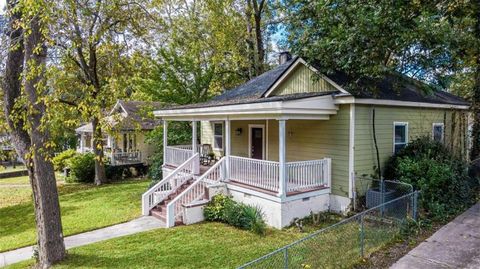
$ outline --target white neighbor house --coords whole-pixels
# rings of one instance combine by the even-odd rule
[[[376,161],[372,130],[372,113],[376,111],[375,120],[380,157],[382,162],[416,137],[426,135],[457,148],[465,148],[466,127],[458,118],[465,118],[469,104],[462,99],[446,92],[438,92],[428,95],[421,92],[421,83],[397,74],[387,77],[374,86],[378,91],[378,95],[352,94],[341,87],[349,82],[349,78],[341,73],[312,79],[318,69],[299,58],[282,55],[285,60],[277,67],[205,103],[165,108],[154,112],[155,116],[164,121],[164,178],[142,196],[143,214],[156,216],[166,222],[167,228],[179,223],[189,224],[203,219],[203,207],[215,193],[221,192],[232,196],[234,200],[261,207],[270,226],[281,228],[291,224],[293,219],[308,216],[311,211],[316,212],[329,210],[343,212],[348,210],[355,196],[355,175],[372,174]],[[193,136],[191,145],[184,146],[169,145],[167,139],[168,121],[191,121]],[[205,166],[200,165],[200,159],[205,157],[200,150],[205,145],[211,147],[218,160]]]

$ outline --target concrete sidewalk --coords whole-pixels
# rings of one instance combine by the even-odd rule
[[[480,268],[480,203],[478,203],[439,230],[424,242],[412,250],[390,267],[391,269],[422,268],[420,269],[441,268]]]
[[[165,224],[153,217],[147,216],[149,217],[141,217],[132,221],[104,228],[67,237],[64,239],[66,248],[68,249],[114,238],[159,228],[165,227]],[[10,251],[0,253],[0,267],[15,263],[32,258],[33,252],[33,247],[30,246]]]

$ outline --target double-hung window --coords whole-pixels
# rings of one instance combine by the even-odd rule
[[[394,154],[395,154],[402,149],[408,144],[408,123],[406,122],[394,122],[394,130],[393,145],[394,143],[393,150]]]
[[[214,149],[221,150],[223,149],[223,143],[224,145],[223,139],[224,141],[223,135],[224,131],[223,130],[223,123],[219,122],[215,122],[217,123],[213,123],[214,139],[214,146],[213,144]]]
[[[443,144],[444,138],[444,124],[442,123],[433,123],[432,130],[432,139],[435,141],[442,142]]]

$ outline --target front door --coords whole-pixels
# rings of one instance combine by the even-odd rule
[[[263,127],[251,127],[251,139],[250,143],[251,147],[250,152],[250,157],[254,159],[263,159],[264,151],[263,153],[264,147],[263,148],[264,139],[263,135],[264,137]]]

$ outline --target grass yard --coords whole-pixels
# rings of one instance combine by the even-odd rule
[[[276,249],[306,236],[309,233],[301,233],[296,229],[292,228],[281,230],[270,229],[265,237],[260,236],[219,223],[204,222],[199,224],[177,227],[170,229],[160,229],[110,240],[68,250],[69,255],[67,259],[54,267],[63,269],[76,268],[235,268],[245,263],[262,256]],[[288,252],[289,268],[351,268],[363,261],[360,254],[360,227],[358,221],[349,221],[290,248]],[[382,247],[396,238],[398,227],[391,226],[376,222],[365,222],[365,252],[367,256]],[[250,268],[283,268],[284,253],[280,252]],[[9,269],[16,268],[30,268],[34,264],[31,260],[6,267]],[[308,230],[315,228],[308,225]],[[327,222],[319,225],[326,226]]]
[[[203,223],[194,225],[176,227],[171,229],[159,229],[134,235],[123,237],[69,250],[69,258],[53,268],[234,268],[297,239],[301,238],[304,234],[289,231],[269,230],[267,236],[263,237],[250,232],[241,230],[219,223]],[[34,263],[30,261],[13,265],[7,268],[27,268]]]
[[[59,185],[59,192],[64,236],[66,236],[99,228],[131,220],[141,215],[141,196],[149,184],[149,180],[130,180],[97,187],[92,185],[73,184]],[[30,186],[19,187],[2,184],[0,188],[0,252],[34,244],[36,239],[34,216]],[[8,179],[12,184],[28,184],[28,177]]]

